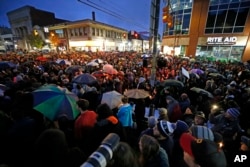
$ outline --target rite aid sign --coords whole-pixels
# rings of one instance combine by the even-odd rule
[[[208,37],[207,40],[207,44],[210,45],[232,45],[236,44],[237,40],[237,37]]]

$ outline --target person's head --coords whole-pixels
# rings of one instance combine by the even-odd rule
[[[147,135],[143,135],[140,137],[139,144],[139,149],[142,156],[143,160],[148,160],[150,159],[157,154],[160,148],[160,146],[158,142],[154,137]]]
[[[227,109],[227,111],[225,113],[225,117],[229,119],[234,119],[232,120],[238,119],[238,118],[240,114],[239,110],[236,108],[231,108]]]
[[[186,93],[182,93],[180,97],[181,101],[184,101],[188,99],[189,98],[187,94]]]
[[[245,151],[250,151],[250,138],[246,136],[241,136],[241,143],[240,150]]]
[[[194,124],[197,125],[204,125],[204,124],[206,120],[205,114],[201,111],[198,111],[195,115],[194,120]]]
[[[65,162],[65,159],[69,149],[67,141],[64,132],[58,129],[46,129],[46,130],[42,132],[38,138],[36,140],[34,146],[34,150],[33,154],[34,158],[34,162],[39,162],[37,161],[41,162],[36,165],[40,167],[45,166],[63,166],[63,162]]]
[[[82,110],[80,111],[84,111],[88,109],[89,105],[89,101],[85,99],[79,99],[77,102],[78,107]]]
[[[213,141],[205,139],[198,139],[193,136],[189,133],[183,133],[180,139],[180,145],[184,152],[184,159],[188,166],[193,167],[193,166],[202,167],[226,167],[227,163],[225,155],[223,151],[219,146],[218,144]]]
[[[181,120],[177,120],[175,124],[175,126],[174,135],[177,136],[175,135],[179,136],[183,133],[188,132],[189,128],[188,124],[185,122]]]
[[[98,119],[105,119],[109,117],[109,116],[113,116],[113,112],[109,106],[105,103],[101,104],[99,104],[96,109],[96,113],[98,114]]]
[[[136,158],[134,150],[131,147],[131,146],[124,142],[120,142],[116,148],[113,153],[113,155],[112,159],[108,162],[107,167],[137,167],[139,166],[137,158]]]
[[[188,106],[190,107],[187,107],[184,114],[194,114],[195,110],[196,109],[192,106]]]
[[[172,96],[168,95],[167,97],[166,95],[166,100],[167,104],[168,104],[174,101],[175,100]]]
[[[121,98],[122,103],[126,104],[126,102],[127,104],[129,100],[128,97],[124,96]]]
[[[173,134],[175,127],[176,126],[168,121],[162,120],[160,121],[159,121],[153,129],[153,133],[155,137],[156,136],[158,138],[166,138],[170,135]]]
[[[159,114],[159,118],[157,119],[162,120],[167,120],[168,121],[167,109],[165,108],[158,108]]]
[[[156,118],[154,116],[150,116],[149,118],[148,116],[148,127],[150,128],[154,128],[157,122]]]

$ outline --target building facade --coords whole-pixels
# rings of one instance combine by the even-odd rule
[[[14,10],[7,13],[8,18],[12,31],[13,35],[17,41],[17,47],[20,48],[27,49],[31,49],[29,44],[27,41],[27,36],[32,33],[34,32],[34,28],[37,27],[42,27],[46,25],[55,24],[63,22],[66,22],[66,20],[55,18],[55,17],[54,13],[37,9],[31,6],[24,6],[22,7]]]
[[[67,50],[104,51],[128,51],[132,50],[141,52],[149,50],[149,40],[145,38],[136,38],[128,39],[128,30],[111,25],[96,21],[94,16],[92,19],[87,19],[76,21],[69,21],[61,19],[55,18],[55,14],[53,13],[37,9],[31,6],[25,6],[14,10],[7,13],[13,35],[13,38],[17,47],[22,49],[31,50],[36,49],[31,47],[28,40],[28,36],[32,33],[35,35],[39,35],[44,41],[47,48],[58,50]]]
[[[72,22],[68,22],[63,24],[48,26],[49,30],[49,39],[53,38],[50,36],[55,36],[59,39],[57,45],[51,41],[52,45],[66,48],[66,50],[72,50],[81,51],[83,50],[88,51],[119,50],[119,47],[122,47],[127,38],[127,32],[126,30],[108,25],[88,19],[84,20],[76,21]]]
[[[58,43],[59,48],[64,48],[67,50],[74,50],[83,51],[81,50],[97,52],[98,51],[126,51],[133,50],[138,51],[149,47],[147,41],[142,42],[141,40],[135,39],[128,41],[128,31],[124,29],[89,19],[84,19],[86,20],[74,21],[56,25],[48,26],[49,32],[50,37],[47,38],[51,39],[53,35],[59,38]],[[51,40],[52,45],[56,45],[52,42]]]
[[[173,25],[170,29],[167,24],[165,25],[162,43],[163,52],[172,55],[180,55],[192,57],[196,56],[210,58],[208,59],[230,61],[228,60],[245,61],[250,60],[250,0],[169,0],[170,13],[173,18]]]

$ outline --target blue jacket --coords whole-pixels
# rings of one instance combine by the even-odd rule
[[[121,123],[123,127],[132,127],[133,123],[132,115],[133,113],[133,107],[129,104],[125,104],[121,106],[118,111],[117,115],[118,119]]]

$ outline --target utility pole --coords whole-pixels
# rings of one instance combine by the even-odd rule
[[[160,5],[160,0],[151,0],[151,4],[150,19],[150,37],[152,41],[152,56],[153,54],[152,63],[152,67],[151,71],[150,82],[151,86],[154,86],[156,77],[156,58],[158,53],[157,50],[158,32],[159,27],[159,23]]]

